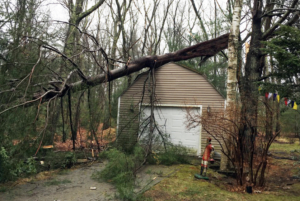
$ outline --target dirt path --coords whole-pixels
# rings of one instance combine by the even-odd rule
[[[0,200],[7,201],[11,200],[20,201],[92,201],[117,200],[115,187],[111,184],[103,182],[98,182],[92,179],[91,176],[94,172],[102,170],[106,163],[95,163],[91,165],[73,169],[56,174],[45,180],[36,181],[31,181],[21,185],[17,185],[11,188],[7,188],[6,192],[0,193]],[[159,182],[164,178],[170,175],[176,171],[179,168],[175,166],[170,167],[164,166],[145,166],[137,175],[137,185],[135,192],[137,193],[149,188]],[[90,187],[96,187],[96,190],[90,190]]]

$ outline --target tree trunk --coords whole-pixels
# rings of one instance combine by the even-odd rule
[[[83,11],[83,5],[85,1],[86,0],[76,0],[75,6],[72,0],[69,0],[68,7],[70,14],[68,29],[65,41],[64,51],[63,51],[66,56],[68,57],[72,56],[75,52],[76,48],[78,42],[79,44],[79,31],[76,29],[78,28],[81,21],[101,6],[104,2],[104,0],[100,0],[93,6],[89,9],[85,11]]]
[[[231,26],[231,28],[228,41],[228,66],[227,73],[228,71],[227,80],[227,94],[226,103],[227,115],[230,114],[230,110],[234,108],[236,104],[237,77],[238,57],[239,40],[240,28],[241,13],[242,7],[242,0],[236,0],[235,2],[233,14],[233,18]],[[226,170],[228,167],[228,159],[223,153],[222,155],[220,167],[220,170]],[[229,151],[227,150],[222,150],[227,153]],[[229,140],[227,136],[225,136],[225,139]],[[229,116],[228,118],[230,119],[234,118]],[[222,146],[225,147],[227,146]]]
[[[254,152],[255,138],[257,134],[257,118],[258,96],[258,86],[256,82],[260,76],[262,72],[262,66],[260,62],[262,55],[260,50],[261,46],[262,35],[261,26],[262,4],[261,0],[255,0],[253,8],[252,29],[251,39],[249,51],[247,55],[247,61],[245,67],[245,75],[242,81],[241,101],[242,103],[242,113],[241,115],[243,123],[241,126],[241,135],[245,135],[242,137],[245,137],[244,152],[247,157],[249,165],[249,171],[250,181],[253,182],[253,158]]]

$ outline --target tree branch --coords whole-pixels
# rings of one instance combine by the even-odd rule
[[[77,19],[76,22],[79,24],[81,21],[83,19],[89,15],[97,9],[103,4],[105,0],[99,0],[98,3],[97,3],[89,9],[86,11],[80,14]]]
[[[271,13],[279,11],[287,11],[285,10],[290,11],[300,11],[300,9],[292,8],[287,8],[285,9],[275,9],[268,12],[262,15],[261,18],[270,16],[271,15],[275,15],[282,14],[284,13],[271,14]]]
[[[4,110],[0,112],[0,114],[11,109],[21,106],[29,106],[38,101],[43,100],[40,102],[46,102],[50,100],[54,97],[64,97],[69,89],[71,92],[75,92],[86,89],[86,88],[96,86],[107,81],[111,81],[138,71],[144,68],[150,67],[151,68],[157,68],[169,62],[175,62],[190,59],[197,57],[204,56],[212,56],[222,50],[227,48],[228,44],[228,33],[217,38],[207,41],[179,50],[175,52],[169,53],[162,55],[156,55],[143,57],[129,63],[120,68],[110,71],[109,76],[105,73],[100,74],[93,77],[89,77],[83,80],[73,83],[67,85],[65,80],[59,90],[54,90],[52,89],[45,92],[34,93],[31,101],[25,102]],[[68,80],[72,73],[77,72],[77,69],[71,72],[66,80]]]
[[[100,84],[106,81],[111,81],[121,77],[138,71],[144,68],[148,67],[152,68],[155,62],[155,69],[169,62],[173,61],[173,62],[185,60],[190,59],[201,56],[212,56],[222,50],[227,48],[228,42],[228,33],[217,38],[211,40],[196,44],[196,45],[185,48],[172,53],[168,53],[163,55],[156,55],[143,57],[134,61],[130,62],[129,64],[117,69],[111,71],[108,78],[105,73],[100,74],[96,76],[88,78],[86,81],[79,81],[68,85],[68,88],[73,92],[77,91],[82,90],[88,87],[92,87]],[[59,96],[64,96],[64,89],[59,90],[62,92]],[[48,98],[44,98],[42,102],[48,101]]]
[[[287,18],[292,11],[293,10],[287,10],[287,12],[277,21],[279,22],[277,22],[269,29],[263,34],[262,39],[262,40],[266,40],[271,34],[272,36],[272,34]],[[294,8],[298,2],[300,0],[294,0],[290,8]]]
[[[200,16],[195,4],[194,0],[190,0],[191,2],[195,13],[200,22],[201,28],[204,34],[206,40],[208,40],[208,36],[206,30],[204,26],[203,21],[201,17],[202,16]],[[200,8],[202,7],[202,3],[201,2]]]

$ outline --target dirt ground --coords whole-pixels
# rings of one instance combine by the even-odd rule
[[[208,171],[209,180],[198,180],[194,178],[194,174],[199,172],[199,164],[189,165],[175,165],[171,166],[153,165],[144,166],[137,175],[135,194],[142,194],[141,200],[155,200],[159,201],[172,200],[205,200],[209,201],[214,200],[235,200],[233,201],[246,200],[256,201],[263,200],[281,200],[298,201],[300,196],[300,148],[299,143],[290,144],[274,142],[270,150],[270,155],[268,159],[269,166],[266,173],[266,186],[263,188],[254,188],[254,194],[249,194],[245,193],[245,187],[238,188],[235,184],[235,179],[217,173],[216,169],[210,168]],[[74,201],[111,200],[117,200],[116,195],[117,191],[111,183],[94,181],[91,177],[94,172],[102,170],[105,167],[106,163],[95,162],[65,170],[38,173],[33,179],[21,179],[17,182],[0,185],[0,201],[8,201],[12,200],[21,201],[34,201],[38,200],[53,201]],[[96,187],[96,190],[90,190],[90,187]]]
[[[92,174],[103,169],[106,163],[95,163],[58,172],[44,172],[42,177],[39,175],[35,176],[32,180],[22,180],[14,183],[8,184],[4,187],[6,188],[5,192],[0,192],[0,200],[7,201],[11,200],[18,201],[62,201],[93,201],[116,200],[116,189],[112,184],[104,182],[99,183],[91,178]],[[148,189],[159,182],[164,178],[176,172],[176,167],[170,167],[159,165],[143,167],[137,175],[137,186],[134,192],[138,193]],[[96,190],[90,190],[90,187],[96,187]]]

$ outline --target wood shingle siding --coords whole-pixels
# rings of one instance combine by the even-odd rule
[[[155,70],[155,75],[156,85],[155,92],[158,104],[196,105],[201,105],[205,114],[208,106],[214,109],[224,109],[224,97],[207,81],[205,77],[194,71],[174,63],[169,63],[156,69]],[[135,81],[119,98],[118,125],[118,130],[117,143],[125,149],[130,149],[131,147],[137,140],[139,125],[139,113],[141,101],[143,97],[143,104],[149,104],[149,79],[146,81],[148,74],[144,73],[138,77]],[[202,152],[205,147],[206,139],[208,136],[206,132],[202,130],[201,143]],[[220,151],[220,147],[214,139],[212,143],[215,147],[217,151]],[[143,88],[145,88],[144,97],[143,94]]]

